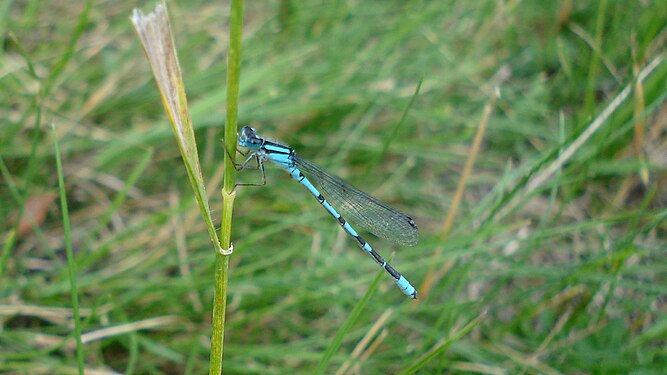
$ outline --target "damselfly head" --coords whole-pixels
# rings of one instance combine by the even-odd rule
[[[254,128],[248,126],[244,126],[241,130],[239,137],[239,145],[243,147],[252,148],[250,149],[257,148],[262,144],[262,139],[257,136]]]

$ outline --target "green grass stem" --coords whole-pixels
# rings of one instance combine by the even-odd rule
[[[243,19],[243,0],[232,0],[230,4],[229,48],[227,64],[227,82],[226,117],[224,132],[225,149],[224,160],[224,184],[222,192],[223,207],[222,212],[222,222],[220,230],[221,247],[228,252],[216,254],[215,277],[216,284],[214,298],[213,323],[209,374],[221,374],[223,366],[224,340],[225,319],[227,296],[229,259],[233,249],[231,238],[232,217],[235,195],[234,189],[236,175],[235,162],[230,156],[236,155],[236,149],[239,95],[241,51],[241,46]]]
[[[81,337],[82,330],[80,318],[77,281],[77,268],[72,246],[72,237],[65,183],[60,151],[55,124],[51,124],[57,172],[60,203],[67,260],[68,275],[69,279],[74,328],[73,336],[76,342],[76,354],[79,375],[84,375],[84,355]]]

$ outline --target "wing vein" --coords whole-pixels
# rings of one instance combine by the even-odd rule
[[[347,183],[318,166],[307,161],[295,155],[294,160],[297,167],[320,188],[322,194],[342,215],[363,227],[373,234],[401,245],[412,246],[416,245],[418,241],[418,233],[417,228],[412,218],[381,201]]]

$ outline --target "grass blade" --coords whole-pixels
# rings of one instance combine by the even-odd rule
[[[338,330],[335,336],[330,344],[327,348],[314,373],[317,374],[321,374],[325,373],[327,367],[336,351],[340,348],[342,341],[345,336],[351,329],[357,321],[363,310],[370,300],[371,297],[379,285],[380,280],[383,278],[384,271],[380,270],[377,274],[369,287],[363,296],[358,302],[350,313],[348,317]]]
[[[474,319],[461,329],[453,334],[451,337],[441,342],[431,350],[408,367],[400,372],[398,374],[414,374],[436,357],[445,351],[450,345],[459,340],[480,323],[482,319],[486,316],[486,312],[482,312],[479,316]]]
[[[74,334],[76,342],[76,347],[78,370],[79,375],[84,373],[84,365],[83,350],[81,336],[81,327],[79,311],[78,296],[78,291],[76,279],[77,272],[72,247],[71,229],[70,225],[68,208],[59,146],[55,127],[52,123],[52,132],[55,152],[60,198],[61,210],[65,240],[68,269],[68,273],[70,285],[70,292],[73,312],[74,324]]]
[[[131,18],[137,34],[141,42],[152,70],[164,105],[170,120],[195,196],[208,229],[210,237],[217,252],[223,252],[212,219],[200,166],[193,127],[187,105],[186,95],[166,6],[163,2],[158,4],[153,12],[145,15],[140,9],[135,9]]]

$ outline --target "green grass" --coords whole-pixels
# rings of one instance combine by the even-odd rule
[[[406,299],[386,276],[366,295],[379,271],[306,192],[279,169],[267,166],[268,188],[237,188],[232,234],[234,250],[229,266],[224,368],[227,373],[312,373],[319,367],[325,373],[475,372],[486,373],[662,373],[666,365],[667,230],[666,145],[667,62],[658,64],[636,90],[634,77],[665,51],[667,5],[662,1],[608,2],[529,2],[397,1],[245,2],[238,119],[266,136],[287,142],[304,156],[412,215],[420,226],[420,245],[401,249],[371,236],[367,237],[393,264],[421,290],[427,278],[434,281],[416,303]],[[208,372],[215,257],[148,66],[128,18],[136,2],[95,2],[87,14],[85,2],[0,2],[0,30],[4,32],[0,63],[0,371],[26,373],[76,373],[78,367],[64,226],[58,198],[58,177],[51,123],[58,135],[76,266],[85,368],[132,373],[199,373]],[[215,219],[221,217],[221,187],[229,9],[227,2],[168,2],[205,179]],[[472,143],[495,85],[500,89],[453,222],[444,240],[443,228]],[[635,89],[562,164],[558,159],[628,85]],[[239,174],[239,182],[256,182],[260,177],[250,171]],[[45,217],[26,221],[26,213],[35,205]],[[558,167],[538,186],[533,181],[553,165]]]

